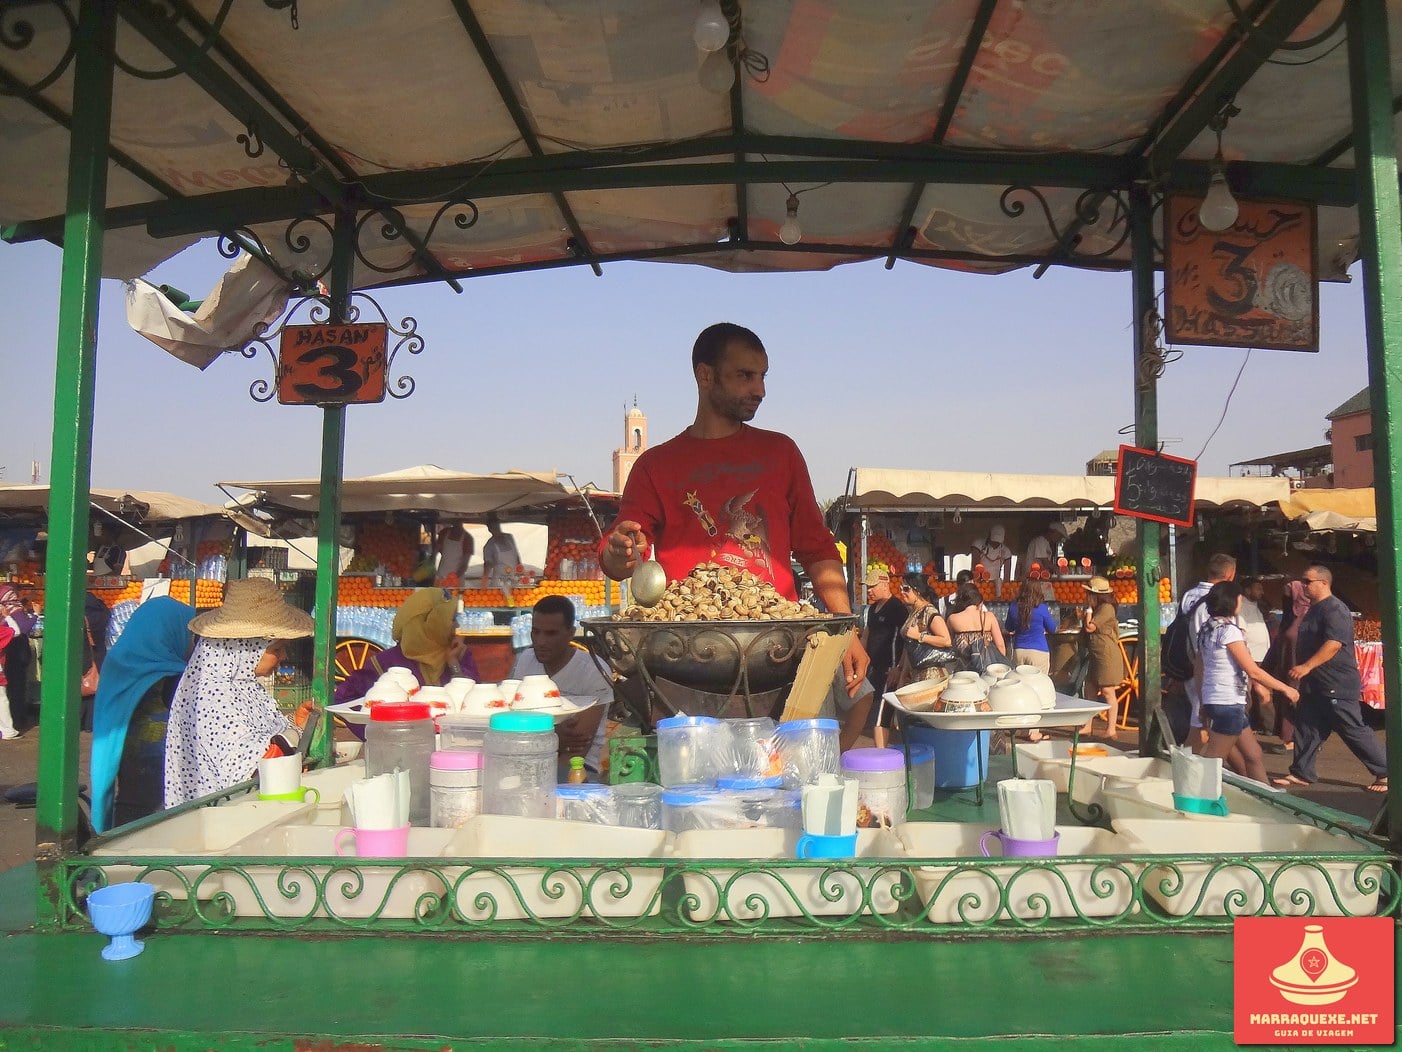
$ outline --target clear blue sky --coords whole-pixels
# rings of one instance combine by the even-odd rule
[[[687,426],[696,405],[688,353],[696,332],[711,322],[728,319],[756,329],[770,350],[769,394],[754,423],[791,434],[807,456],[820,499],[842,493],[850,466],[1075,474],[1091,456],[1122,441],[1116,430],[1132,422],[1129,277],[1054,269],[1039,281],[1026,271],[1000,277],[969,276],[906,263],[886,272],[878,262],[807,275],[729,275],[691,264],[615,264],[597,279],[587,268],[468,280],[463,295],[437,284],[375,294],[391,317],[417,317],[426,350],[399,365],[419,382],[413,398],[349,410],[346,472],[364,475],[424,462],[467,471],[556,470],[608,487],[611,450],[623,440],[623,410],[636,394],[655,444]],[[101,306],[93,478],[100,487],[165,490],[218,502],[215,480],[315,476],[319,461],[319,411],[252,402],[247,389],[271,364],[227,354],[203,373],[174,359],[128,329],[122,284],[105,281]],[[1221,428],[1202,457],[1202,474],[1225,474],[1231,461],[1322,443],[1326,413],[1367,384],[1360,281],[1323,287],[1321,354],[1254,351]],[[6,317],[0,375],[6,406],[0,453],[6,482],[27,482],[33,456],[49,481],[60,252],[48,245],[0,246],[0,280]],[[1195,458],[1215,426],[1245,351],[1187,347],[1160,383],[1161,431],[1171,453]],[[226,265],[211,240],[161,265],[151,277],[202,297]]]

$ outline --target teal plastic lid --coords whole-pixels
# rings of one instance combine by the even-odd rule
[[[836,719],[820,718],[816,719],[805,719],[785,721],[778,725],[776,733],[783,735],[816,731],[828,731],[835,732],[839,730],[839,723]]]
[[[690,784],[665,788],[660,795],[661,802],[671,807],[701,805],[715,802],[718,796],[718,792],[713,786],[698,784]]]
[[[1174,793],[1172,797],[1175,809],[1179,811],[1225,817],[1230,813],[1226,798],[1223,796],[1216,799],[1187,797]]]
[[[767,777],[749,776],[724,776],[717,779],[716,785],[719,790],[748,790],[781,788],[783,784],[783,776],[776,775]]]
[[[686,716],[682,715],[670,717],[657,721],[656,728],[660,730],[669,730],[693,727],[706,727],[718,725],[721,721],[715,717],[699,716]]]
[[[517,732],[553,732],[554,724],[553,718],[549,714],[526,712],[504,712],[491,715],[489,722],[489,729],[494,731]]]

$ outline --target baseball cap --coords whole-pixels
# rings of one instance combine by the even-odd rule
[[[868,572],[864,580],[865,585],[870,586],[889,581],[890,577],[889,573],[878,570],[873,570]]]

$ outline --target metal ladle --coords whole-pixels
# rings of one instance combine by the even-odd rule
[[[667,584],[666,574],[660,563],[654,560],[645,560],[639,562],[630,579],[630,592],[633,600],[638,606],[651,607],[657,604],[664,595]],[[642,540],[641,535],[635,535],[635,545],[639,545]]]

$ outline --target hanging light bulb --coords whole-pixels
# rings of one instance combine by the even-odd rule
[[[724,46],[721,50],[713,51],[706,55],[698,70],[698,79],[703,89],[716,94],[726,94],[731,90],[736,78],[735,68],[728,54],[728,50]]]
[[[1239,206],[1233,195],[1227,182],[1220,152],[1212,163],[1208,190],[1199,210],[1199,223],[1205,229],[1216,232],[1230,229],[1238,218]]]
[[[779,238],[785,245],[794,245],[802,239],[802,228],[797,218],[798,206],[799,202],[796,195],[790,193],[786,205],[786,218],[779,230]]]
[[[699,6],[693,30],[694,41],[699,50],[709,53],[716,52],[724,48],[729,39],[730,27],[718,0],[702,0]]]

